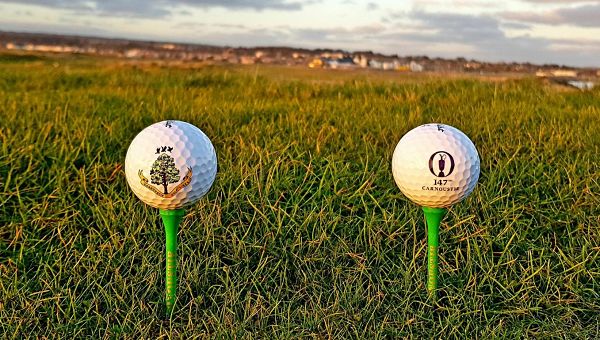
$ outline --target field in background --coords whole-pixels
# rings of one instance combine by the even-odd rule
[[[85,336],[144,338],[205,336],[251,338],[263,337],[369,338],[382,337],[447,338],[535,337],[597,338],[600,331],[600,88],[590,92],[556,89],[530,78],[498,80],[432,75],[412,75],[257,67],[190,67],[127,63],[93,58],[4,55],[0,59],[0,334],[7,338],[23,336],[77,338]],[[180,230],[178,299],[172,319],[164,320],[164,233],[156,210],[145,207],[128,189],[122,167],[129,142],[145,126],[164,119],[185,120],[200,127],[213,141],[220,161],[216,184],[206,198],[189,209]],[[437,121],[458,127],[473,139],[482,159],[482,175],[473,196],[450,210],[440,230],[440,297],[436,303],[428,299],[425,287],[425,228],[421,210],[404,198],[393,182],[390,166],[392,151],[402,135],[416,125]]]

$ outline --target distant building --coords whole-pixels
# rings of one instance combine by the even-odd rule
[[[142,56],[142,51],[139,49],[128,49],[124,54],[125,57],[130,58],[138,58]]]
[[[411,70],[409,65],[403,64],[405,65],[397,64],[394,69],[396,71],[403,72],[407,72]]]
[[[465,69],[472,70],[479,70],[481,67],[482,66],[481,63],[472,61],[468,62],[467,61],[464,65]]]
[[[413,61],[411,61],[409,65],[411,72],[422,72],[424,69],[424,67],[420,64]]]
[[[379,61],[373,59],[368,62],[369,67],[376,69],[383,69],[383,63]]]
[[[315,58],[308,64],[309,68],[319,68],[323,67],[323,60],[319,58]]]
[[[577,75],[577,71],[573,70],[557,69],[550,71],[551,75],[557,77],[576,77]]]
[[[303,53],[295,52],[293,53],[292,54],[292,58],[295,59],[303,59],[307,57],[307,55]]]
[[[244,65],[248,65],[255,64],[255,58],[252,56],[244,55],[240,57],[240,63]]]
[[[340,59],[344,58],[344,55],[341,53],[333,53],[325,52],[321,54],[321,57],[328,59]]]
[[[572,80],[567,82],[568,85],[575,87],[581,90],[590,90],[594,88],[595,84],[594,82],[590,81],[584,81]]]
[[[391,61],[393,62],[383,62],[382,65],[383,70],[399,70],[400,66],[399,62],[395,61]],[[408,67],[405,69],[408,70]]]
[[[369,62],[368,58],[362,55],[358,55],[353,58],[354,63],[358,65],[363,68],[367,68],[369,66],[368,62]]]
[[[346,57],[345,58],[331,59],[329,59],[325,61],[325,65],[333,69],[343,69],[356,68],[358,65],[353,62],[352,58]]]

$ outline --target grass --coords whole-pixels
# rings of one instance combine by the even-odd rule
[[[0,57],[0,329],[3,338],[187,338],[204,337],[227,338],[597,338],[600,333],[600,90],[588,92],[558,90],[531,78],[494,81],[476,78],[292,69],[262,66],[185,68],[177,65],[146,64],[80,57],[14,57]],[[213,140],[219,159],[218,178],[208,196],[189,209],[179,232],[179,280],[178,299],[172,318],[164,318],[164,233],[157,211],[143,205],[128,189],[122,167],[129,142],[145,126],[163,119],[181,119],[197,125]],[[481,154],[482,174],[476,191],[447,214],[440,231],[440,288],[438,301],[429,300],[426,291],[426,236],[422,212],[396,189],[390,170],[391,155],[398,140],[410,129],[427,121],[455,125],[470,136]]]

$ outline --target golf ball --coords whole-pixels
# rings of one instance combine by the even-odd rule
[[[141,131],[133,140],[128,149],[125,161],[125,170],[127,181],[135,195],[145,203],[153,207],[167,210],[180,208],[195,202],[208,192],[215,179],[217,170],[217,160],[215,150],[209,138],[198,128],[186,122],[173,120],[169,120],[153,124]]]
[[[461,131],[451,126],[440,124],[426,124],[415,128],[404,135],[396,146],[392,160],[392,168],[394,180],[404,195],[414,202],[422,206],[434,208],[442,208],[450,206],[462,200],[472,192],[478,180],[480,172],[480,161],[476,148],[470,139]]]

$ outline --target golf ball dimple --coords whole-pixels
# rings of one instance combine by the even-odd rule
[[[191,124],[181,121],[169,120],[153,124],[141,131],[133,140],[128,149],[125,161],[125,171],[128,184],[137,197],[150,206],[161,209],[177,209],[194,203],[207,193],[215,180],[217,169],[217,160],[215,150],[209,138],[198,128]]]
[[[404,135],[396,146],[392,160],[392,169],[394,180],[404,195],[414,202],[422,206],[434,208],[444,208],[452,205],[462,200],[472,192],[478,180],[480,172],[480,159],[474,144],[463,132],[451,126],[440,124],[426,124],[415,128]]]

